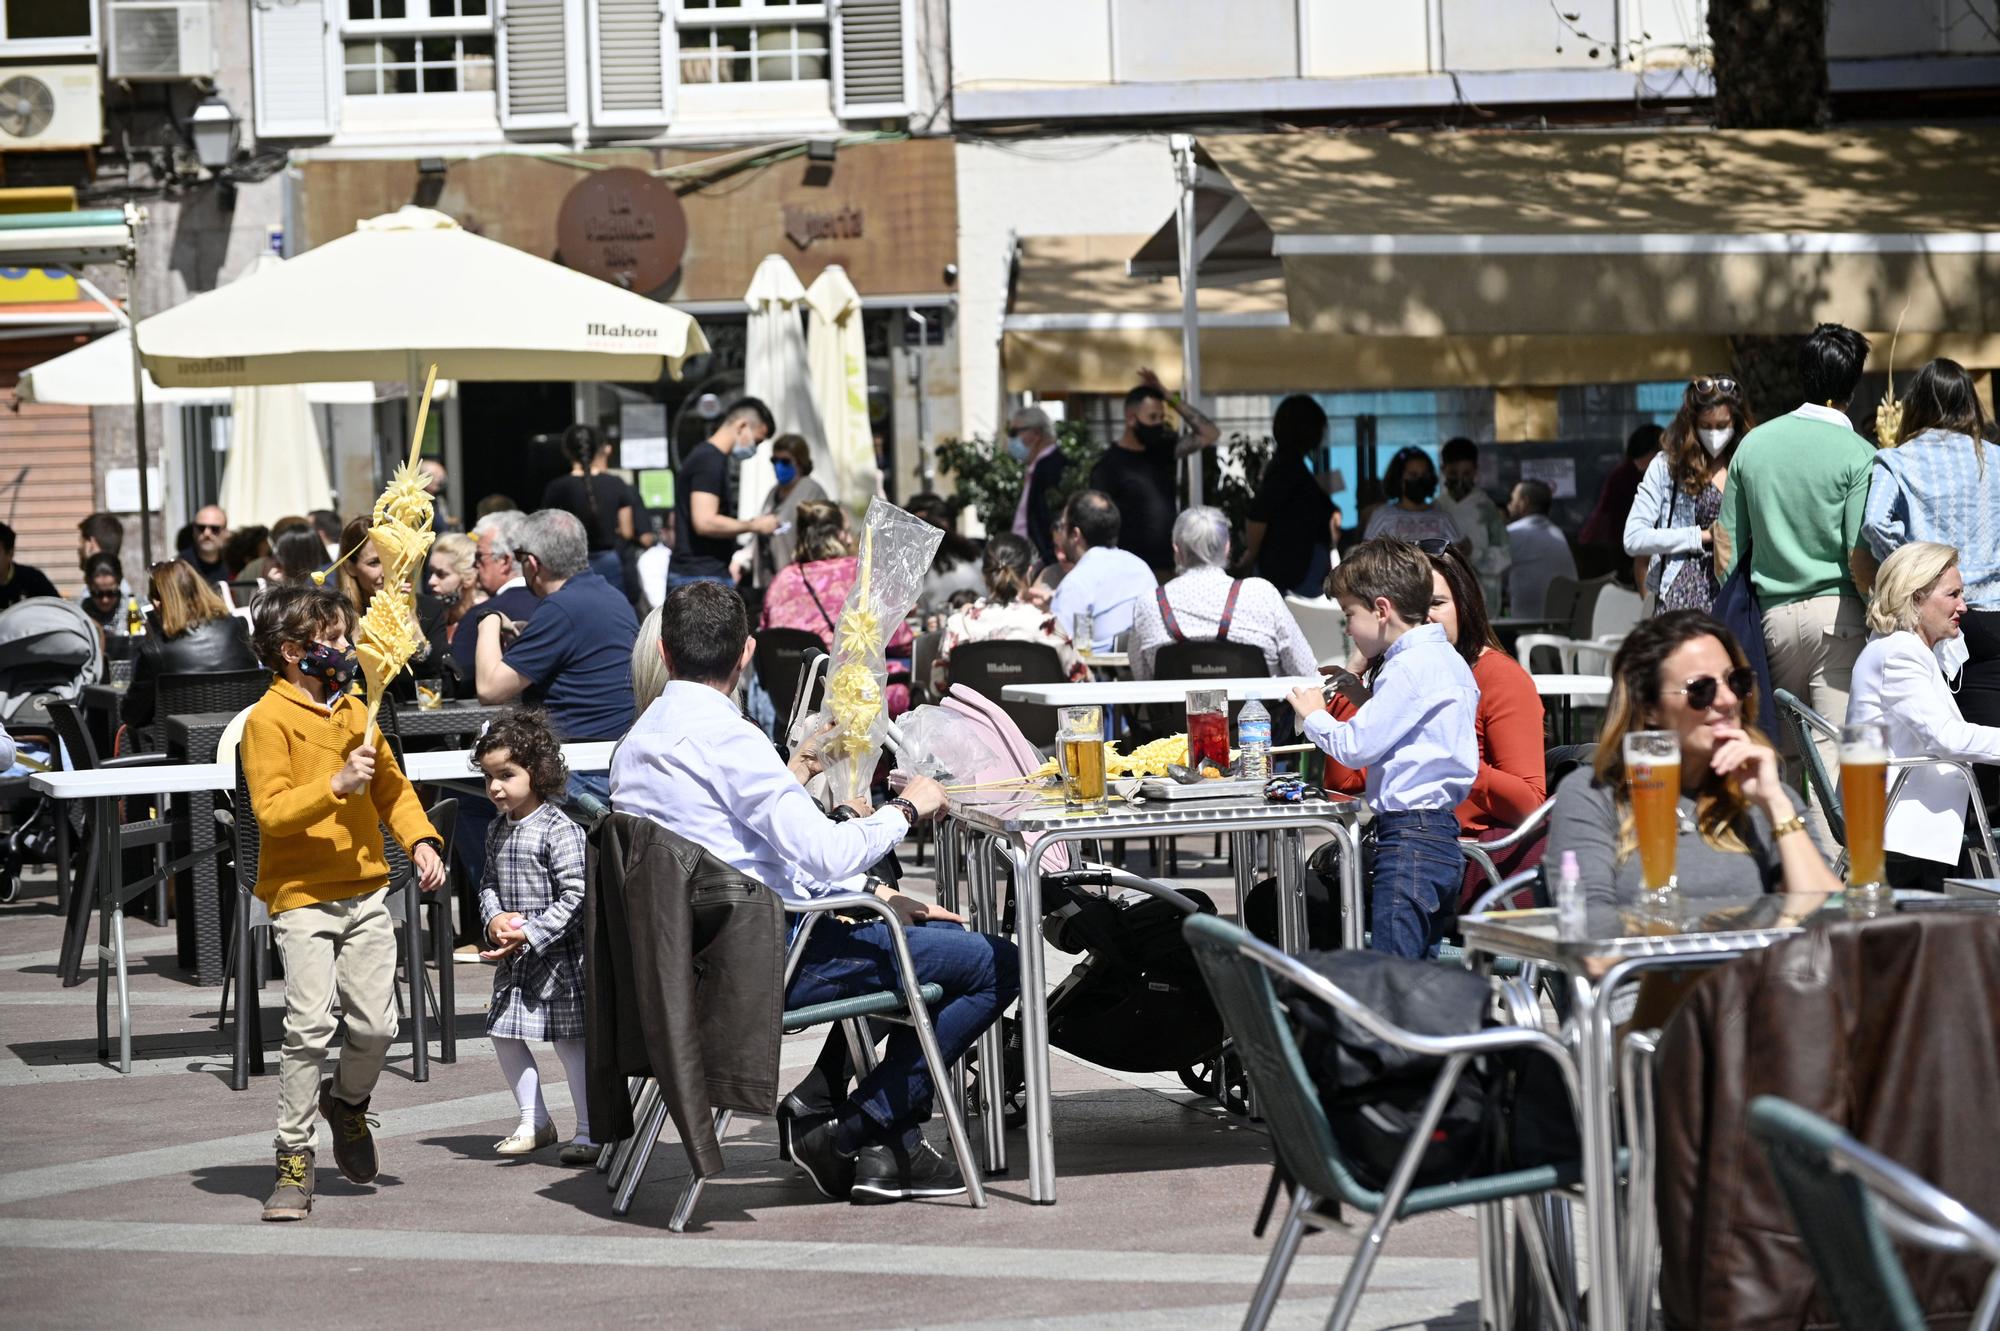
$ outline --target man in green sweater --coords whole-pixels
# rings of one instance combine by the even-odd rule
[[[1862,334],[1836,324],[1820,324],[1801,349],[1800,368],[1807,400],[1797,409],[1753,429],[1738,446],[1728,476],[1719,520],[1725,537],[1718,550],[1718,577],[1727,577],[1731,564],[1747,551],[1753,583],[1764,613],[1763,628],[1773,686],[1793,693],[1836,726],[1844,723],[1853,667],[1865,641],[1864,603],[1876,568],[1860,532],[1875,448],[1853,430],[1846,412],[1870,348]],[[1817,740],[1829,770],[1837,769],[1837,744]],[[1799,755],[1783,740],[1795,780]]]

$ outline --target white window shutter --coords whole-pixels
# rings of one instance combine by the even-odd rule
[[[914,17],[912,0],[831,0],[835,115],[848,119],[881,119],[907,116],[911,98],[908,86],[913,64]]]
[[[259,139],[328,137],[337,131],[342,90],[335,0],[252,0],[254,130]]]
[[[577,116],[570,99],[568,35],[564,0],[504,0],[496,15],[500,124],[507,129],[563,128],[575,125]]]
[[[592,124],[606,126],[663,126],[671,122],[678,69],[668,0],[589,0],[590,33],[589,74]]]

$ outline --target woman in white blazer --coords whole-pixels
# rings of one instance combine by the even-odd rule
[[[1966,723],[1935,655],[1937,644],[1958,636],[1966,605],[1957,552],[1952,546],[1914,541],[1897,549],[1880,567],[1867,616],[1874,634],[1855,664],[1846,723],[1884,725],[1892,757],[1928,756],[2000,764],[2000,728]],[[1963,863],[1968,799],[1964,778],[1946,766],[1912,769],[1887,819],[1887,875],[1893,886],[1938,889]]]

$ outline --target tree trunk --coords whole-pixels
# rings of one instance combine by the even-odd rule
[[[1715,80],[1714,114],[1718,129],[1814,129],[1825,125],[1830,117],[1825,49],[1826,0],[1711,0],[1707,14]],[[1764,420],[1791,410],[1801,402],[1803,390],[1797,362],[1807,331],[1794,334],[1731,336],[1735,373],[1756,419]]]
[[[1830,118],[1825,48],[1826,0],[1710,0],[1708,19],[1715,86],[1714,111],[1717,128],[1725,129],[1802,129],[1823,127]]]

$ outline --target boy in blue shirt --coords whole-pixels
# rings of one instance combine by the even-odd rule
[[[1374,813],[1377,838],[1371,893],[1373,950],[1414,958],[1435,955],[1464,871],[1455,808],[1468,795],[1478,771],[1479,756],[1475,725],[1479,691],[1470,671],[1440,626],[1428,622],[1435,575],[1427,557],[1415,546],[1392,538],[1363,543],[1328,576],[1327,591],[1339,601],[1353,644],[1374,663],[1372,685],[1351,721],[1335,721],[1318,688],[1297,688],[1289,698],[1309,739],[1337,762],[1367,771],[1365,797]]]

